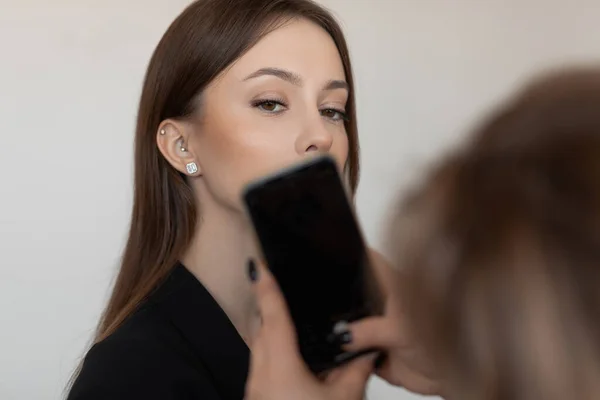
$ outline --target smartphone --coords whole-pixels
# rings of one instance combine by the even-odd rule
[[[300,351],[309,368],[317,375],[374,350],[368,350],[355,353],[343,351],[338,335],[346,324],[368,316],[383,314],[383,300],[364,240],[335,161],[330,156],[319,156],[280,171],[249,184],[243,192],[243,201],[254,228],[262,256],[279,285],[286,301],[296,329]]]

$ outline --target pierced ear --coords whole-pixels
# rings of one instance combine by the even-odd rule
[[[189,144],[188,138],[191,133],[190,128],[186,126],[180,121],[168,120],[164,120],[159,126],[156,138],[157,145],[164,158],[177,170],[189,176],[196,176],[201,174],[200,167],[193,150]]]

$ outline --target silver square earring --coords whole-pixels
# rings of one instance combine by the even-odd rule
[[[191,162],[186,164],[186,169],[189,175],[190,174],[195,174],[198,170],[197,164],[195,162]]]

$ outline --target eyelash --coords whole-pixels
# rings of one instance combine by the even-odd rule
[[[253,107],[258,108],[263,112],[276,115],[283,111],[269,111],[262,108],[265,104],[269,103],[282,106],[286,108],[288,107],[287,103],[282,99],[274,98],[272,99],[262,99],[253,101],[251,104]],[[325,109],[318,110],[322,113],[327,112],[333,112],[340,116],[338,119],[327,117],[325,117],[335,122],[344,121],[346,122],[349,121],[349,116],[344,110],[340,110],[335,108],[325,108]]]

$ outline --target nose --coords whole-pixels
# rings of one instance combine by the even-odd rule
[[[298,138],[296,145],[296,151],[301,155],[314,152],[327,153],[329,152],[333,144],[333,134],[323,124],[322,120],[320,121],[307,125],[302,133]]]

